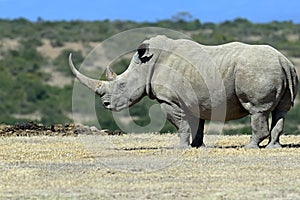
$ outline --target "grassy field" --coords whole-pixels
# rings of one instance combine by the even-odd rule
[[[4,136],[0,137],[0,199],[168,199],[172,198],[177,199],[300,199],[300,136],[282,136],[283,149],[261,149],[249,150],[241,147],[249,141],[249,136],[221,136],[205,135],[206,148],[181,150],[172,148],[179,142],[177,136],[173,134],[126,134],[121,136],[111,135],[46,136],[19,137],[13,136],[8,137]]]

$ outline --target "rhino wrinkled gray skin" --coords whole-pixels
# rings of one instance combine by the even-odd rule
[[[99,95],[105,108],[116,111],[132,106],[146,95],[159,102],[169,121],[177,127],[180,138],[180,147],[198,147],[203,146],[203,132],[205,120],[222,120],[226,121],[237,119],[250,115],[251,119],[252,136],[245,148],[258,148],[261,141],[269,136],[268,148],[281,147],[279,140],[280,135],[283,131],[285,116],[292,106],[297,93],[298,79],[294,66],[285,56],[275,49],[267,45],[252,45],[236,42],[215,46],[205,46],[189,40],[183,39],[174,40],[163,36],[157,36],[144,41],[137,49],[131,60],[129,67],[123,74],[117,75],[107,66],[106,73],[107,82],[89,78],[77,71],[72,62],[71,53],[69,59],[69,65],[73,73],[81,83],[85,85]],[[272,116],[272,122],[269,128],[268,119],[270,112]],[[219,108],[224,111],[218,113]],[[190,143],[190,134],[192,139]]]

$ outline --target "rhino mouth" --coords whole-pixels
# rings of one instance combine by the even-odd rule
[[[120,104],[121,105],[117,105],[113,106],[110,101],[105,100],[104,102],[103,100],[103,104],[104,108],[105,108],[111,111],[116,111],[116,112],[120,111],[129,107],[129,102]]]
[[[111,111],[118,111],[122,110],[127,107],[125,104],[118,106],[112,106],[110,101],[103,101],[103,106],[107,109]]]

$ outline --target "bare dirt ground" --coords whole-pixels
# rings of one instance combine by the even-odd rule
[[[18,134],[6,129],[7,135],[3,130],[0,139],[0,199],[168,199],[172,198],[177,199],[300,199],[300,136],[282,136],[283,149],[243,149],[242,146],[248,142],[250,136],[228,136],[206,135],[205,140],[207,147],[198,149],[175,149],[179,139],[176,134],[126,134],[120,135],[96,134],[67,134],[71,127],[67,126],[58,128],[52,127],[46,130],[38,130],[34,132],[20,129]],[[44,133],[39,135],[39,131]]]

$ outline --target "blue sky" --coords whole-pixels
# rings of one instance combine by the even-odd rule
[[[0,18],[5,19],[13,19],[21,17],[34,21],[39,17],[46,20],[101,20],[105,19],[116,20],[153,21],[164,19],[169,19],[178,12],[185,11],[190,13],[193,17],[198,19],[202,22],[213,22],[218,23],[227,20],[231,20],[239,17],[246,18],[253,22],[270,22],[274,20],[282,21],[287,20],[291,20],[295,23],[300,23],[300,0],[294,0],[214,0],[134,0],[88,0],[84,1],[74,0],[51,0],[47,1],[37,0],[0,0]]]

